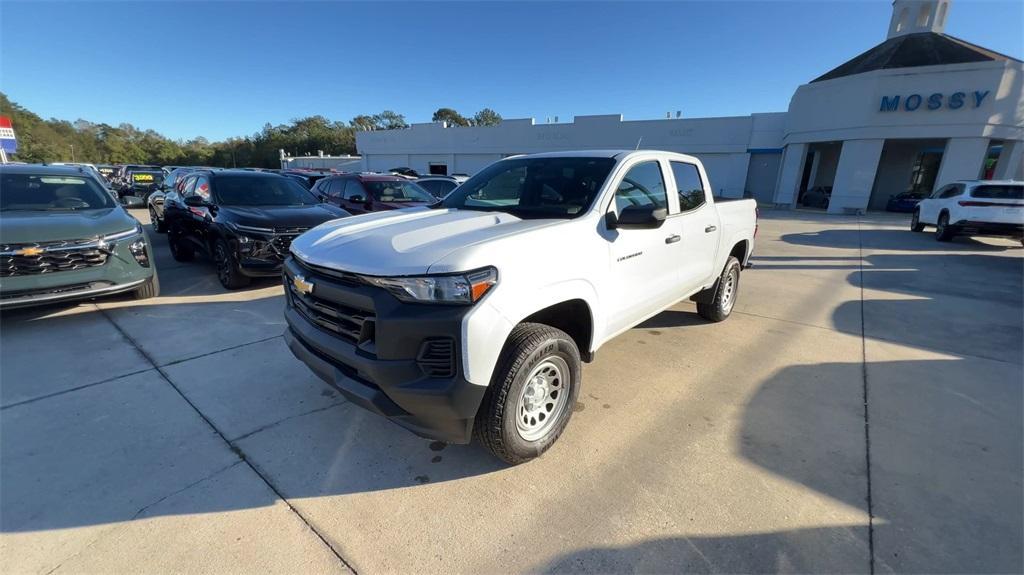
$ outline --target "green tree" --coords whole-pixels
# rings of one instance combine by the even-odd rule
[[[440,108],[436,111],[435,111],[432,117],[432,122],[445,122],[450,126],[470,126],[471,122],[453,109],[449,108]]]
[[[473,124],[479,126],[492,126],[500,124],[503,119],[501,115],[489,108],[485,108],[475,113],[473,120]]]
[[[404,116],[388,109],[372,117],[374,118],[375,123],[383,129],[403,129],[409,127],[405,120]]]

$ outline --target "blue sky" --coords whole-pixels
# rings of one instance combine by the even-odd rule
[[[62,3],[0,1],[0,91],[42,116],[112,123],[128,122],[177,138],[204,136],[212,140],[255,133],[267,122],[278,123],[317,113],[338,121],[393,108],[412,122],[428,121],[437,107],[452,107],[468,115],[486,106],[508,118],[558,116],[563,123],[575,115],[621,113],[628,119],[660,118],[668,111],[682,110],[684,117],[722,116],[786,110],[793,89],[885,39],[891,8],[890,1],[586,3],[518,2],[397,3],[146,2]],[[957,1],[951,7],[945,32],[1020,59],[1023,51],[1024,2]]]

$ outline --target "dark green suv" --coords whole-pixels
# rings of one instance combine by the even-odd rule
[[[8,308],[132,291],[139,299],[158,296],[159,286],[150,244],[140,224],[101,187],[92,176],[78,168],[34,165],[1,165],[0,170],[0,307]]]

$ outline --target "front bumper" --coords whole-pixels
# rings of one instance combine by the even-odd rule
[[[453,443],[468,443],[471,439],[473,420],[487,388],[467,382],[458,356],[463,347],[461,323],[470,308],[462,306],[404,304],[382,289],[325,274],[306,267],[289,258],[283,266],[287,302],[285,316],[289,327],[284,337],[291,351],[315,373],[356,405],[385,417],[421,436]],[[293,286],[293,277],[300,275],[314,286],[312,294],[300,294]]]
[[[90,298],[117,294],[134,290],[140,287],[152,278],[145,278],[124,284],[112,284],[104,281],[49,288],[43,288],[21,292],[5,293],[0,296],[0,309],[8,309]]]
[[[151,267],[141,266],[130,252],[129,245],[140,236],[133,236],[116,241],[112,250],[102,264],[78,269],[32,274],[21,274],[0,278],[0,308],[5,309],[105,296],[135,290],[154,277],[152,246],[146,238],[146,248]]]

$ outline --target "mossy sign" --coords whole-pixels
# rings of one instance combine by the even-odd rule
[[[943,108],[953,110],[968,108],[979,108],[989,95],[989,90],[982,91],[976,90],[972,92],[955,92],[949,95],[941,93],[933,93],[926,96],[919,94],[882,96],[879,109],[880,112],[886,112],[928,110],[934,111]]]

